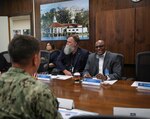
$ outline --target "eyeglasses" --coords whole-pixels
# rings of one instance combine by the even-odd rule
[[[95,48],[101,48],[105,46],[103,45],[98,45],[100,46],[95,46]]]

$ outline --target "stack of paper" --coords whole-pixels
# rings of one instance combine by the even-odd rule
[[[99,86],[100,85],[102,81],[100,79],[92,78],[83,78],[82,83],[83,84],[95,85]]]

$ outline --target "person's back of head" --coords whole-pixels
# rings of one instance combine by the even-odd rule
[[[34,54],[38,54],[40,50],[40,46],[38,40],[35,38],[31,36],[21,35],[17,35],[19,36],[14,37],[10,43],[8,47],[8,49],[11,59],[12,63],[16,63],[21,65],[24,66],[29,64],[29,62]]]

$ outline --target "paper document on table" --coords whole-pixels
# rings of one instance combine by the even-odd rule
[[[74,76],[61,75],[51,75],[51,78],[54,79],[66,80],[72,78]]]
[[[108,80],[110,81],[105,81],[101,83],[103,84],[107,84],[112,85],[116,82],[118,81],[116,80]]]
[[[58,76],[57,79],[64,80],[72,78],[73,76],[60,75],[56,75]]]
[[[123,116],[127,116],[138,117],[149,118],[150,116],[150,109],[146,108],[133,108],[119,107],[114,107],[113,109],[113,113],[114,115]]]
[[[59,103],[59,108],[72,109],[74,108],[74,101],[72,99],[58,98],[57,99]]]
[[[57,75],[51,75],[52,80],[53,79],[56,79],[57,77]]]
[[[74,116],[85,115],[98,115],[98,113],[95,113],[82,110],[76,109],[69,110],[65,109],[59,108],[59,112],[60,112],[63,118],[64,119],[69,119]]]
[[[61,114],[63,118],[64,119],[69,119],[74,116],[77,116],[78,114],[78,112],[75,112],[71,110],[63,109],[59,108],[59,110],[58,110]]]

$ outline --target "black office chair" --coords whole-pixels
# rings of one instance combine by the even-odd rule
[[[150,51],[147,51],[143,52],[137,53],[136,58],[136,79],[137,81],[141,81],[150,82]]]
[[[37,72],[39,73],[43,72],[47,72],[48,70],[49,59],[50,53],[48,51],[44,50],[40,50],[41,60],[41,62]]]
[[[9,51],[4,51],[0,53],[0,71],[4,72],[8,70],[10,68],[12,64],[11,63],[10,56],[8,52]]]
[[[122,71],[122,75],[123,75],[124,69],[124,56],[123,55],[118,53],[119,58],[120,58],[122,69],[121,73]]]
[[[120,62],[121,60],[122,72],[121,70],[122,77],[120,77],[124,80],[128,79],[124,76],[124,55],[119,53],[116,54],[118,55]]]
[[[11,64],[10,56],[8,52],[9,51],[4,51],[0,53],[5,57],[5,58],[8,64],[9,62]]]

